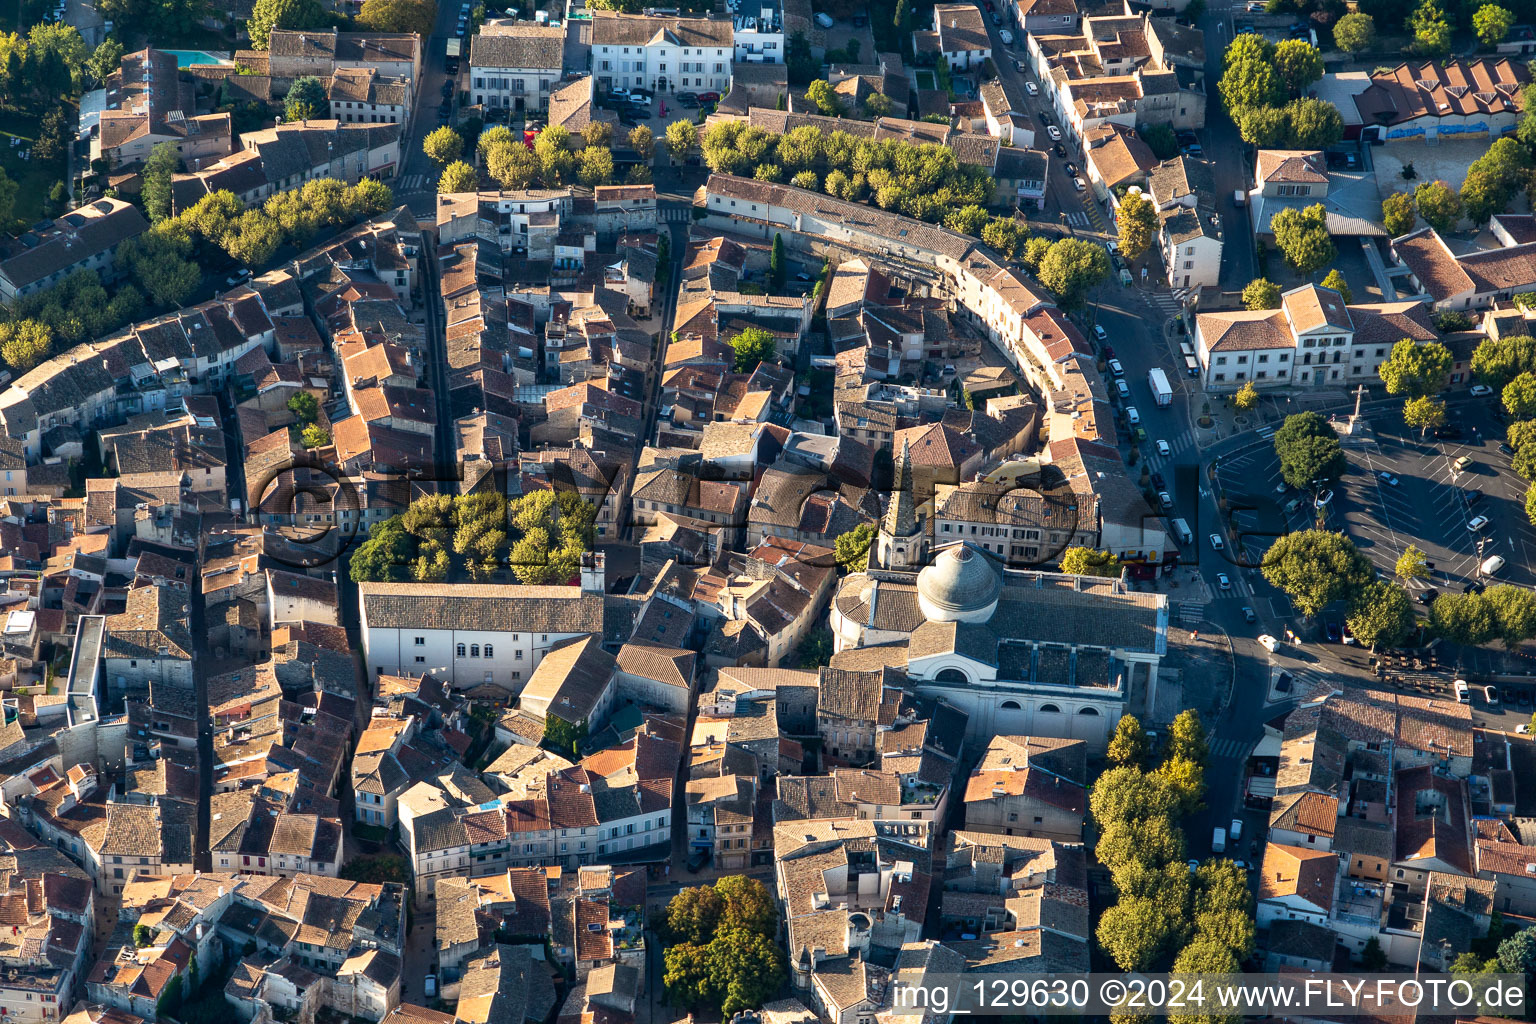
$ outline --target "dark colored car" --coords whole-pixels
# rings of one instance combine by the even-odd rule
[[[1473,489],[1466,492],[1466,499],[1469,506],[1479,503],[1484,498],[1484,494],[1481,490]]]
[[[1502,696],[1505,703],[1515,704],[1518,703],[1518,693],[1513,687],[1505,687],[1502,693]]]
[[[1067,151],[1063,144],[1059,142],[1052,145],[1052,152],[1059,157],[1066,157]]]
[[[1497,447],[1499,452],[1507,456],[1512,456],[1515,454],[1515,450],[1506,442],[1500,442]]]
[[[1160,491],[1166,489],[1166,484],[1163,475],[1159,472],[1155,472],[1151,474],[1150,479],[1155,489]]]
[[[1421,604],[1428,605],[1432,604],[1438,596],[1438,591],[1433,588],[1428,588],[1418,594],[1417,599]]]
[[[457,75],[459,71],[459,63],[457,58],[451,58],[447,60],[446,67],[446,71],[452,75]]]
[[[701,104],[698,98],[691,96],[687,98],[678,98],[677,102],[679,106],[684,108],[695,109],[699,108]]]
[[[1463,436],[1463,432],[1460,427],[1453,425],[1447,425],[1436,429],[1434,432],[1434,436],[1439,439],[1458,439]]]
[[[1340,626],[1338,622],[1329,620],[1325,626],[1326,637],[1329,642],[1337,643],[1341,641],[1342,634]]]
[[[681,103],[688,101],[698,102],[698,94],[691,91],[683,91],[675,94],[677,101]]]
[[[1043,110],[1037,113],[1039,121],[1044,125],[1050,125],[1050,120],[1048,116]]]
[[[1485,588],[1483,584],[1475,581],[1467,583],[1463,586],[1462,591],[1465,594],[1480,594],[1484,592]]]
[[[450,97],[454,91],[454,84],[452,80],[445,80],[442,87],[441,92],[444,97]]]
[[[1065,166],[1068,175],[1075,177],[1078,173],[1077,165],[1074,162],[1068,161]]]

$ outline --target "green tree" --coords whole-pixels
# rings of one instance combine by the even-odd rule
[[[1016,258],[1020,255],[1021,247],[1031,242],[1041,242],[1046,249],[1052,243],[1047,239],[1029,237],[1026,229],[1012,218],[994,217],[981,229],[982,241],[1008,259]]]
[[[732,338],[730,343],[735,351],[735,370],[740,373],[752,373],[760,363],[770,361],[776,356],[776,342],[773,335],[765,329],[757,327],[747,327]]]
[[[33,320],[22,320],[0,323],[0,357],[16,376],[29,370],[48,357],[52,347],[52,331],[46,324]]]
[[[1497,951],[1497,960],[1499,969],[1502,973],[1529,975],[1536,970],[1536,932],[1526,929],[1514,933],[1499,944]]]
[[[1170,759],[1185,759],[1198,764],[1204,764],[1208,755],[1208,747],[1205,730],[1198,713],[1192,709],[1185,709],[1170,723],[1166,757]]]
[[[1249,310],[1263,310],[1280,308],[1281,292],[1279,286],[1264,278],[1256,278],[1243,289],[1242,297],[1245,308]]]
[[[1024,266],[1033,272],[1037,272],[1040,264],[1049,250],[1052,243],[1048,238],[1036,236],[1028,238],[1025,243],[1023,254],[1019,257]]]
[[[459,160],[464,148],[463,138],[451,127],[443,125],[426,135],[422,142],[423,150],[430,159],[440,167],[445,167]]]
[[[667,151],[674,160],[683,160],[699,142],[699,131],[692,121],[673,121],[667,128]]]
[[[1472,593],[1466,594],[1444,593],[1429,606],[1429,623],[1437,634],[1455,643],[1468,646],[1479,646],[1498,636],[1498,624],[1492,608],[1482,594]]]
[[[830,629],[820,627],[809,630],[796,649],[796,667],[801,669],[816,670],[821,666],[829,663],[834,651],[834,642]]]
[[[644,124],[635,126],[628,134],[628,141],[632,149],[636,151],[644,162],[648,164],[654,159],[655,151],[655,142],[652,130]]]
[[[1274,47],[1259,34],[1239,34],[1228,47],[1224,55],[1224,71],[1218,83],[1218,91],[1229,112],[1236,120],[1237,112],[1248,109],[1272,106],[1281,96],[1284,88],[1273,61]]]
[[[1114,873],[1121,896],[1145,896],[1153,899],[1164,880],[1129,870],[1139,866],[1158,870],[1169,863],[1179,863],[1181,870],[1185,849],[1185,836],[1168,814],[1144,818],[1112,821],[1101,828],[1095,851],[1100,862]]]
[[[1492,611],[1496,625],[1498,639],[1510,650],[1516,649],[1523,641],[1536,637],[1536,592],[1512,585],[1501,584],[1489,588],[1483,595]]]
[[[863,105],[866,114],[873,119],[890,116],[894,107],[890,98],[882,93],[871,93],[865,99]]]
[[[124,50],[122,43],[110,35],[97,46],[85,64],[85,71],[89,79],[95,83],[100,83],[111,74],[119,69]]]
[[[1288,144],[1290,136],[1289,116],[1285,109],[1271,106],[1255,106],[1240,109],[1234,116],[1241,137],[1245,142],[1260,148],[1271,148]]]
[[[454,161],[444,168],[437,187],[440,194],[453,194],[477,191],[478,177],[473,167],[462,161]]]
[[[1068,574],[1117,578],[1123,573],[1118,557],[1107,551],[1098,551],[1088,547],[1074,546],[1063,549],[1059,562],[1059,571]]]
[[[1372,569],[1370,563],[1343,534],[1313,529],[1291,533],[1280,538],[1265,555],[1262,566],[1264,578],[1289,596],[1304,616],[1313,617],[1332,601],[1351,598],[1371,579]]]
[[[1521,373],[1536,370],[1536,338],[1520,335],[1496,339],[1488,338],[1480,342],[1473,353],[1471,367],[1480,382],[1500,392],[1508,382]]]
[[[323,118],[329,110],[329,104],[324,88],[316,77],[303,76],[294,80],[285,99],[285,118],[289,122]]]
[[[437,13],[436,4],[429,0],[364,0],[356,20],[358,26],[369,31],[379,33],[415,33],[425,38],[432,33]]]
[[[289,411],[293,413],[301,423],[306,424],[314,423],[318,417],[319,403],[315,395],[307,391],[301,391],[290,398],[286,404]]]
[[[1454,229],[1462,214],[1462,204],[1460,196],[1444,181],[1423,182],[1415,189],[1414,198],[1419,216],[1431,227],[1442,235]]]
[[[1415,52],[1432,58],[1445,56],[1450,50],[1452,30],[1436,0],[1423,0],[1415,10],[1409,21],[1409,26],[1414,36],[1413,48]]]
[[[1289,39],[1276,44],[1273,49],[1272,60],[1282,89],[1292,96],[1299,96],[1306,87],[1324,76],[1324,68],[1320,53],[1311,43],[1305,40]]]
[[[1153,244],[1158,228],[1157,212],[1152,202],[1139,192],[1131,192],[1122,199],[1118,219],[1118,233],[1119,245],[1124,258],[1133,262],[1140,259]]]
[[[1430,396],[1418,396],[1405,401],[1403,411],[1405,425],[1419,429],[1423,432],[1443,425],[1446,421],[1446,409],[1444,401]]]
[[[1395,192],[1382,201],[1382,220],[1389,236],[1395,238],[1408,233],[1413,230],[1417,217],[1413,194],[1404,192]]]
[[[313,449],[330,444],[331,438],[330,432],[316,424],[311,424],[304,428],[301,434],[301,445],[307,449]]]
[[[1064,307],[1073,308],[1081,304],[1088,291],[1108,277],[1110,268],[1107,252],[1101,245],[1081,239],[1069,237],[1056,240],[1040,262],[1038,274],[1041,283],[1053,292]]]
[[[152,231],[136,238],[130,239],[120,246],[118,257],[120,265],[127,268],[138,285],[156,305],[164,307],[178,306],[189,297],[202,280],[201,268],[186,257],[191,242],[183,243],[164,233]]]
[[[777,294],[783,291],[787,278],[787,266],[782,234],[775,232],[770,255],[769,270],[770,286],[773,292]]]
[[[1478,38],[1485,47],[1491,48],[1503,40],[1514,23],[1514,15],[1508,10],[1495,4],[1483,4],[1473,16],[1473,26]]]
[[[1157,771],[1169,793],[1173,796],[1178,813],[1185,816],[1201,809],[1205,786],[1203,766],[1187,758],[1171,756]]]
[[[1290,415],[1276,432],[1273,443],[1281,465],[1282,477],[1291,486],[1303,489],[1332,482],[1341,475],[1345,467],[1345,461],[1337,435],[1325,419],[1312,411]]]
[[[1536,415],[1536,374],[1526,371],[1513,378],[1502,390],[1501,397],[1504,406],[1515,419],[1529,419]]]
[[[1475,224],[1482,224],[1495,215],[1505,211],[1516,189],[1513,183],[1499,177],[1494,171],[1474,166],[1467,171],[1459,195],[1464,215]]]
[[[1372,648],[1397,646],[1412,631],[1414,624],[1412,604],[1405,590],[1395,583],[1385,580],[1374,580],[1364,586],[1354,600],[1351,612],[1346,621],[1351,631],[1361,644]]]
[[[675,1006],[686,1008],[705,1004],[712,989],[710,974],[712,963],[707,946],[681,942],[666,948],[664,954],[664,968],[663,981],[668,1002]]]
[[[1510,424],[1506,431],[1506,443],[1513,449],[1517,451],[1536,442],[1536,420],[1522,420]]]
[[[840,98],[833,90],[828,81],[823,78],[810,82],[806,89],[806,97],[808,101],[815,105],[820,113],[827,116],[841,116],[842,108]]]
[[[177,148],[173,142],[158,143],[153,147],[141,173],[141,198],[147,216],[151,223],[158,223],[172,214],[172,182],[179,163]]]
[[[669,942],[705,946],[712,940],[719,925],[725,901],[712,885],[683,887],[667,903],[665,918]]]
[[[1113,822],[1168,816],[1172,812],[1173,798],[1159,778],[1137,767],[1127,765],[1111,768],[1102,772],[1092,785],[1089,796],[1090,811],[1093,819],[1101,829]]]
[[[952,211],[945,217],[945,226],[954,231],[979,238],[990,218],[985,208],[975,204],[970,204]],[[1011,224],[1012,220],[1002,222]]]
[[[588,736],[588,727],[586,722],[571,723],[552,714],[546,717],[544,736],[541,745],[563,756],[577,756],[582,742]]]
[[[1430,578],[1426,554],[1411,543],[1398,558],[1395,565],[1394,575],[1405,583],[1416,579],[1425,579]]]
[[[1232,405],[1240,412],[1248,412],[1256,407],[1260,396],[1254,383],[1250,379],[1232,396]]]
[[[535,142],[534,153],[538,163],[539,175],[545,187],[556,187],[569,182],[575,169],[575,158],[570,150],[571,132],[558,125],[551,125],[540,131]]]
[[[1336,267],[1326,275],[1322,282],[1322,286],[1338,292],[1346,304],[1352,303],[1352,292],[1341,272]]]
[[[1337,250],[1326,226],[1326,212],[1321,203],[1305,208],[1290,207],[1279,210],[1271,219],[1271,227],[1278,247],[1292,265],[1304,275],[1310,275],[1333,262],[1337,256]]]
[[[494,145],[484,153],[484,164],[487,172],[503,189],[517,190],[529,187],[537,176],[537,162],[532,151],[519,141]]]
[[[1171,159],[1179,155],[1179,148],[1174,131],[1169,125],[1161,123],[1149,123],[1138,126],[1137,130],[1142,139],[1152,151],[1154,156],[1159,160]]]
[[[145,923],[140,923],[133,926],[133,935],[134,945],[139,948],[143,948],[152,945],[155,939],[155,930]]]
[[[1154,901],[1146,899],[1123,898],[1104,912],[1096,931],[1096,938],[1103,950],[1122,971],[1139,972],[1151,969],[1177,941],[1182,925]]]
[[[1336,144],[1343,138],[1344,126],[1342,116],[1335,105],[1315,98],[1307,97],[1294,100],[1285,107],[1288,127],[1288,143],[1294,148],[1325,148]]]
[[[589,145],[578,154],[578,180],[584,185],[591,187],[610,184],[613,173],[613,162],[611,151],[607,148]]]
[[[582,128],[581,135],[587,146],[594,147],[611,148],[613,136],[613,129],[610,124],[600,121],[591,121]]]
[[[256,0],[246,26],[253,49],[264,50],[268,48],[270,33],[274,30],[307,30],[324,28],[328,25],[325,10],[318,0]]]
[[[1109,742],[1106,756],[1112,765],[1121,766],[1142,767],[1150,756],[1150,741],[1143,726],[1135,716],[1127,714],[1121,717]]]
[[[1334,28],[1334,39],[1336,47],[1352,56],[1368,50],[1375,44],[1375,24],[1372,16],[1357,11],[1347,14],[1336,22]]]
[[[836,558],[839,564],[850,572],[863,572],[867,567],[870,548],[876,537],[875,527],[868,523],[861,523],[852,530],[836,537]]]
[[[1413,397],[1429,396],[1443,390],[1447,384],[1454,360],[1450,350],[1438,342],[1420,344],[1408,339],[1402,339],[1395,344],[1388,359],[1379,366],[1378,373],[1389,394],[1403,394]]]

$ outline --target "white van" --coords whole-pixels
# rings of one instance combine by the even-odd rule
[[[1453,689],[1456,699],[1459,703],[1470,704],[1470,698],[1469,687],[1466,681],[1462,679],[1456,679],[1453,684]]]
[[[1133,406],[1126,406],[1126,415],[1127,423],[1132,426],[1137,426],[1140,422],[1139,411]],[[1502,558],[1499,563],[1502,565]]]
[[[1496,555],[1492,555],[1481,564],[1480,569],[1483,574],[1491,576],[1496,574],[1505,566],[1505,560],[1502,556]]]
[[[1230,838],[1234,843],[1240,840],[1243,832],[1243,823],[1241,818],[1231,820],[1229,832]]]
[[[1191,544],[1193,540],[1193,533],[1185,520],[1181,518],[1171,520],[1171,526],[1180,544],[1185,545]]]

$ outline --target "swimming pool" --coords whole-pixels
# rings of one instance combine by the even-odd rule
[[[207,51],[197,50],[164,50],[163,52],[176,56],[178,67],[184,68],[194,64],[213,64],[226,65],[234,63],[225,57]]]

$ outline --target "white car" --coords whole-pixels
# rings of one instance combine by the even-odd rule
[[[1037,96],[1039,92],[1038,87],[1032,82],[1026,82],[1025,87],[1026,93],[1030,96]]]
[[[1216,533],[1209,534],[1209,540],[1212,548],[1219,551],[1224,549],[1224,542],[1221,536]]]
[[[1232,584],[1230,578],[1224,573],[1218,573],[1217,578],[1218,588],[1223,591],[1227,591],[1232,589]]]
[[[1378,472],[1378,476],[1381,481],[1389,486],[1395,487],[1399,485],[1399,479],[1390,472],[1384,470]]]
[[[1118,359],[1111,359],[1106,363],[1113,377],[1118,378],[1125,376],[1123,366]]]
[[[1122,400],[1129,400],[1131,397],[1131,392],[1129,387],[1125,380],[1118,378],[1115,382],[1117,393]]]
[[[1272,653],[1276,652],[1280,643],[1274,636],[1267,634],[1261,634],[1257,639],[1258,643],[1268,651]]]
[[[1529,723],[1523,723],[1515,726],[1515,733],[1518,735],[1530,735],[1530,728]]]
[[[1102,344],[1108,342],[1108,334],[1105,328],[1101,325],[1096,324],[1093,329],[1096,340]]]
[[[1468,520],[1467,527],[1470,532],[1479,532],[1485,528],[1489,522],[1489,517],[1480,515]]]
[[[1475,384],[1469,390],[1469,394],[1475,397],[1484,397],[1492,394],[1493,390],[1490,386],[1482,384]]]
[[[1156,443],[1156,448],[1157,452],[1160,456],[1167,457],[1171,455],[1171,448],[1168,442],[1160,439]]]
[[[1335,493],[1331,489],[1325,491],[1315,499],[1315,507],[1318,509],[1326,508],[1331,502]]]
[[[1170,495],[1167,491],[1160,491],[1158,494],[1158,499],[1161,506],[1164,510],[1171,510],[1173,506],[1173,501]]]
[[[1086,190],[1086,185],[1081,177],[1074,177],[1073,180],[1074,189],[1078,192],[1082,192]]]
[[[1047,130],[1048,136],[1054,141],[1060,141],[1062,138],[1062,134],[1058,126],[1052,125],[1048,125]]]

